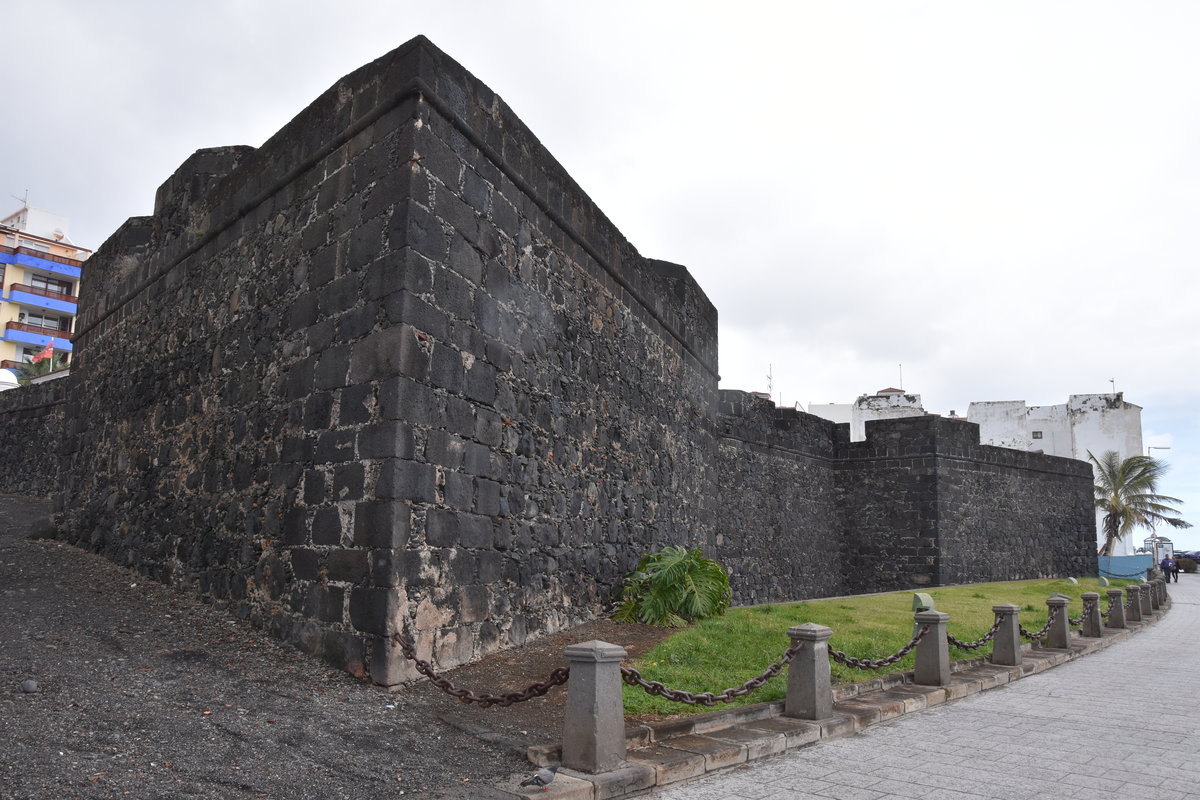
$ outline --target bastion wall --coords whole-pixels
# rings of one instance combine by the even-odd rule
[[[640,256],[497,95],[421,37],[343,78],[259,148],[223,147],[196,152],[158,190],[153,216],[130,219],[86,262],[72,374],[61,382],[0,394],[0,444],[35,438],[52,458],[3,458],[0,489],[55,495],[58,535],[163,581],[184,584],[317,656],[385,685],[416,676],[389,637],[399,631],[442,669],[603,614],[641,554],[669,543],[701,547],[731,568],[735,602],[743,604],[983,579],[1094,572],[1078,542],[1094,540],[1090,470],[1079,462],[979,446],[977,426],[929,417],[873,423],[866,442],[850,444],[848,427],[784,409],[742,392],[717,391],[717,311],[684,267]]]

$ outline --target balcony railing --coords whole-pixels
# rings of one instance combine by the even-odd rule
[[[25,362],[13,360],[0,360],[0,369],[20,370],[32,366],[31,362]],[[62,363],[48,374],[53,374],[64,370],[70,368],[70,362]]]
[[[45,335],[70,341],[74,335],[71,332],[55,328],[12,321],[6,323],[6,330],[17,330],[37,334]]]
[[[12,254],[23,254],[79,268],[83,267],[83,261],[38,250],[33,248],[25,247],[18,247],[14,248],[2,245],[0,245],[0,252]]]
[[[73,303],[78,303],[78,298],[72,295],[64,293],[23,284],[12,284],[9,288],[10,293],[13,291],[19,291],[41,296],[51,299]]]

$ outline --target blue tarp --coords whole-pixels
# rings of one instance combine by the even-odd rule
[[[1144,554],[1142,555],[1120,556],[1099,556],[1098,561],[1099,575],[1111,578],[1138,578],[1146,576],[1146,570],[1154,565],[1152,555]]]

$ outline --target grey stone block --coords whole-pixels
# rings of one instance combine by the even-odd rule
[[[407,546],[411,527],[411,508],[406,502],[393,500],[374,500],[359,503],[355,506],[353,543],[357,546],[373,548],[401,548]]]
[[[402,459],[386,459],[381,464],[376,490],[376,496],[382,499],[397,499],[421,502],[434,502],[436,498],[436,472],[433,465]]]
[[[430,546],[439,547],[452,547],[458,545],[460,541],[460,513],[441,509],[431,509],[428,513],[426,519],[426,541]]]
[[[357,436],[357,446],[359,457],[366,459],[402,458],[411,459],[415,454],[415,441],[412,428],[402,421],[394,420],[365,426],[359,429]]]
[[[358,631],[369,634],[384,637],[391,635],[398,601],[397,590],[391,588],[365,587],[352,588],[350,595],[349,609],[351,625]]]
[[[426,378],[429,370],[429,354],[425,348],[431,346],[432,342],[422,342],[421,337],[426,336],[410,326],[402,324],[378,330],[353,345],[353,354],[350,359],[349,374],[351,382],[358,383],[400,375],[412,378]]]
[[[336,549],[329,552],[325,558],[325,564],[329,580],[338,582],[363,583],[367,578],[369,571],[368,553],[363,550]]]
[[[335,507],[323,507],[317,509],[313,516],[312,529],[312,542],[317,545],[338,545],[342,543],[343,529],[343,522],[339,510]]]
[[[427,426],[439,423],[443,419],[444,400],[431,388],[408,378],[392,378],[384,383],[381,390],[381,411],[384,418],[390,420],[403,420],[410,424]]]

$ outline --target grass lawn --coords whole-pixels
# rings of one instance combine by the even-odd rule
[[[913,637],[912,591],[731,609],[725,615],[700,622],[661,642],[632,665],[645,679],[660,681],[669,687],[696,693],[708,691],[719,693],[755,677],[778,658],[791,643],[786,631],[790,626],[813,622],[833,629],[829,647],[858,658],[881,659],[899,650]],[[1106,589],[1095,579],[1084,578],[1074,585],[1065,580],[1040,580],[975,584],[927,589],[938,610],[949,614],[948,633],[967,643],[983,636],[995,622],[991,606],[1004,603],[1020,606],[1019,622],[1029,632],[1042,628],[1047,619],[1046,599],[1055,592],[1073,598],[1067,612],[1077,618],[1082,610],[1081,593],[1089,591],[1100,593],[1101,612],[1107,608]],[[683,705],[648,695],[642,688],[623,685],[625,712],[630,715],[699,713],[710,709]],[[915,656],[911,653],[891,667],[871,672],[853,669],[831,661],[833,682],[849,683],[913,669]],[[754,692],[728,705],[745,705],[783,698],[786,687],[786,670]],[[991,654],[991,643],[974,652],[950,647],[951,660]],[[1113,580],[1112,587],[1123,586],[1135,581]]]

